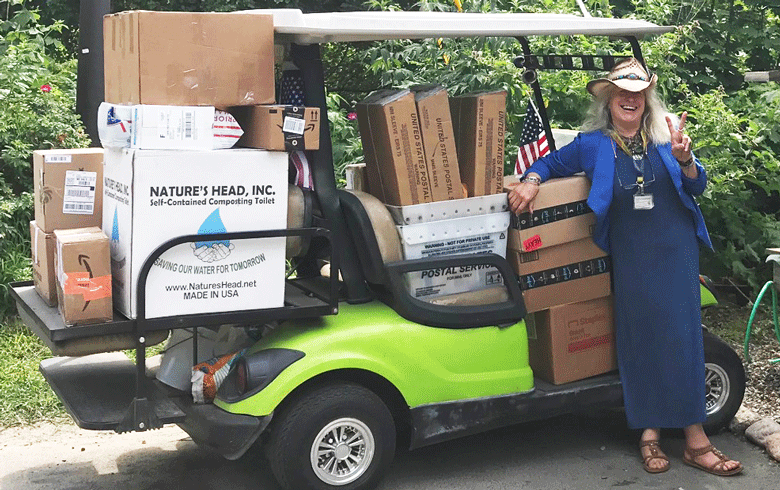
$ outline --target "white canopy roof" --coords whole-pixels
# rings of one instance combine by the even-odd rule
[[[419,12],[401,12],[379,11],[316,13],[305,14],[296,9],[265,9],[250,12],[273,14],[276,36],[278,41],[306,44],[397,39],[415,39],[447,37],[493,36],[499,37],[577,35],[630,36],[640,38],[664,33],[674,30],[673,26],[660,26],[640,20],[588,17],[566,14]]]

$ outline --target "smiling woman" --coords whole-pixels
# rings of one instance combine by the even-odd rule
[[[713,448],[702,426],[706,418],[704,383],[705,368],[700,306],[698,245],[712,246],[704,221],[694,197],[704,193],[707,172],[691,151],[691,140],[684,132],[686,112],[675,125],[655,91],[656,75],[651,76],[639,60],[631,58],[617,63],[606,77],[588,82],[587,89],[595,97],[581,133],[572,143],[536,161],[509,195],[510,208],[517,214],[532,209],[541,182],[553,177],[566,177],[583,171],[592,182],[587,202],[597,218],[593,241],[611,255],[617,354],[628,426],[643,431],[639,445],[644,469],[652,474],[667,471],[671,463],[659,446],[661,428],[684,428],[686,440],[683,463],[723,477],[741,472],[742,466]]]

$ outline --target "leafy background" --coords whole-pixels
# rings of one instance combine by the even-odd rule
[[[660,75],[659,88],[673,113],[690,112],[688,128],[697,152],[708,168],[710,185],[700,201],[717,251],[702,253],[702,271],[720,283],[751,287],[753,293],[771,274],[764,262],[765,248],[780,245],[780,171],[779,167],[780,133],[777,128],[780,94],[776,84],[745,84],[744,72],[775,69],[780,51],[779,21],[780,3],[776,0],[585,0],[588,9],[594,16],[638,18],[664,25],[678,25],[674,32],[642,42],[647,64]],[[75,108],[79,0],[13,0],[0,2],[0,218],[0,318],[13,315],[13,306],[7,295],[7,282],[30,278],[28,222],[32,217],[31,152],[40,148],[84,147],[90,144]],[[507,172],[512,167],[519,132],[530,92],[511,61],[520,54],[520,45],[512,39],[442,39],[325,45],[323,52],[328,70],[328,105],[337,175],[342,183],[344,166],[363,160],[357,124],[349,115],[357,102],[374,89],[435,82],[444,85],[452,95],[478,90],[504,88],[508,94]],[[306,12],[352,10],[413,10],[527,12],[555,12],[581,14],[575,0],[501,0],[437,2],[334,0],[114,0],[112,11],[135,9],[197,11],[223,11],[260,8],[298,8]],[[540,78],[552,125],[565,128],[578,128],[588,97],[583,85],[595,72],[543,72]],[[531,39],[533,53],[629,53],[628,44],[605,39],[569,37]]]

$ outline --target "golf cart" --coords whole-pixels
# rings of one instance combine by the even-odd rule
[[[370,194],[337,189],[333,169],[320,47],[321,43],[442,37],[499,36],[519,39],[524,54],[515,61],[529,73],[543,68],[608,70],[619,56],[534,56],[530,51],[527,36],[590,35],[628,38],[636,58],[642,59],[637,39],[671,30],[642,21],[542,14],[468,14],[417,12],[368,12],[304,14],[297,10],[273,10],[276,44],[289,44],[291,57],[303,74],[306,105],[321,109],[320,149],[308,152],[315,190],[291,192],[299,204],[288,229],[214,234],[210,240],[241,240],[284,236],[300,245],[287,250],[296,273],[286,280],[284,307],[146,319],[146,278],[159,257],[176,245],[203,240],[202,235],[187,235],[162,244],[147,259],[140,272],[136,320],[115,313],[112,323],[65,327],[56,309],[44,305],[29,282],[12,285],[22,321],[58,355],[41,363],[41,371],[80,428],[122,432],[149,430],[174,422],[191,435],[194,441],[235,460],[256,443],[264,445],[274,475],[283,488],[358,489],[374,486],[389,467],[397,446],[412,449],[491,429],[583,411],[621,407],[623,391],[616,371],[557,386],[534,377],[530,367],[524,305],[520,284],[505,258],[495,253],[443,256],[405,261],[396,227],[387,208]],[[211,404],[194,404],[190,393],[160,383],[147,370],[146,347],[167,337],[167,331],[186,329],[197,339],[199,331],[224,325],[254,329],[263,333],[234,364]],[[724,343],[705,331],[708,431],[725,427],[741,405],[746,377],[738,356]],[[490,293],[454,295],[446,301],[427,301],[411,296],[404,276],[416,270],[487,267],[499,278]],[[551,147],[556,143],[542,104],[538,104]],[[716,301],[702,283],[703,307]],[[135,348],[135,364],[116,349]],[[537,79],[528,76],[537,98],[542,98]],[[198,359],[198,342],[193,341],[193,359]],[[506,211],[506,197],[496,207]],[[322,273],[322,263],[329,264],[329,273]]]

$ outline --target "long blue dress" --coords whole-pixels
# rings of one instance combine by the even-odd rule
[[[616,153],[613,199],[609,211],[609,238],[613,267],[613,284],[615,300],[615,320],[618,362],[628,423],[631,428],[678,428],[702,422],[706,419],[705,406],[704,360],[701,325],[698,246],[693,215],[683,204],[655,147],[651,146],[644,158],[645,192],[653,194],[654,206],[651,210],[634,210],[636,188],[626,189],[636,181],[637,171],[631,158],[619,149]]]

